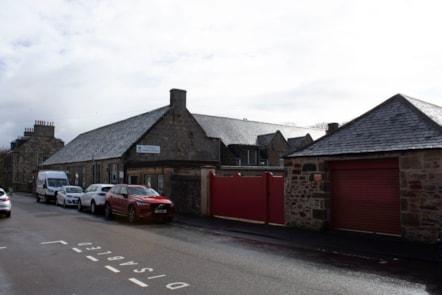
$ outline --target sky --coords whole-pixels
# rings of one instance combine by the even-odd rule
[[[56,136],[66,144],[82,133],[168,105],[170,88],[187,90],[187,108],[192,113],[306,127],[325,122],[345,123],[356,118],[398,93],[442,106],[442,74],[441,1],[411,0],[286,0],[123,0],[0,0],[0,148],[6,148],[37,121],[54,122]]]

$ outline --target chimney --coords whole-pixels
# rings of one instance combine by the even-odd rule
[[[186,90],[175,89],[171,89],[170,92],[170,106],[180,110],[185,110],[186,108]]]
[[[328,130],[327,128],[326,134],[330,134],[334,132],[339,129],[339,124],[337,123],[328,123]]]
[[[34,136],[39,137],[48,137],[53,138],[54,136],[54,129],[55,131],[54,123],[45,121],[37,120],[34,125]]]
[[[25,128],[24,135],[26,137],[32,137],[34,134],[34,129],[32,128]]]

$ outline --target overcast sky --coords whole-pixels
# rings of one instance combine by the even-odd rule
[[[0,0],[0,148],[9,148],[10,143],[38,120],[54,122],[56,136],[67,143],[81,133],[168,105],[170,88],[187,89],[187,108],[194,113],[274,123],[289,123],[301,126],[310,126],[320,122],[347,122],[361,115],[396,94],[401,93],[442,106],[442,1],[372,0],[363,1],[305,0],[255,0],[247,1],[175,0],[80,0]]]

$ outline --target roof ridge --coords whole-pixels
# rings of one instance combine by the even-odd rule
[[[222,119],[237,121],[242,122],[246,122],[263,124],[270,125],[286,127],[290,127],[297,128],[313,130],[323,131],[324,129],[316,127],[309,127],[293,125],[287,125],[279,123],[273,123],[260,121],[244,119],[233,118],[220,116],[213,115],[209,115],[192,113],[192,115],[196,116],[207,117]]]
[[[136,115],[108,124],[104,125],[88,131],[79,134],[79,136],[82,135],[87,134],[91,132],[94,132],[101,129],[107,128],[114,125],[119,124],[120,124],[123,122],[128,121],[132,119],[138,118],[146,115],[160,111],[161,111],[170,107],[170,105],[167,105],[153,110],[151,111]]]

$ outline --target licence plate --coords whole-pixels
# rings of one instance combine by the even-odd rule
[[[167,209],[157,209],[153,212],[157,214],[162,214],[167,213]]]

